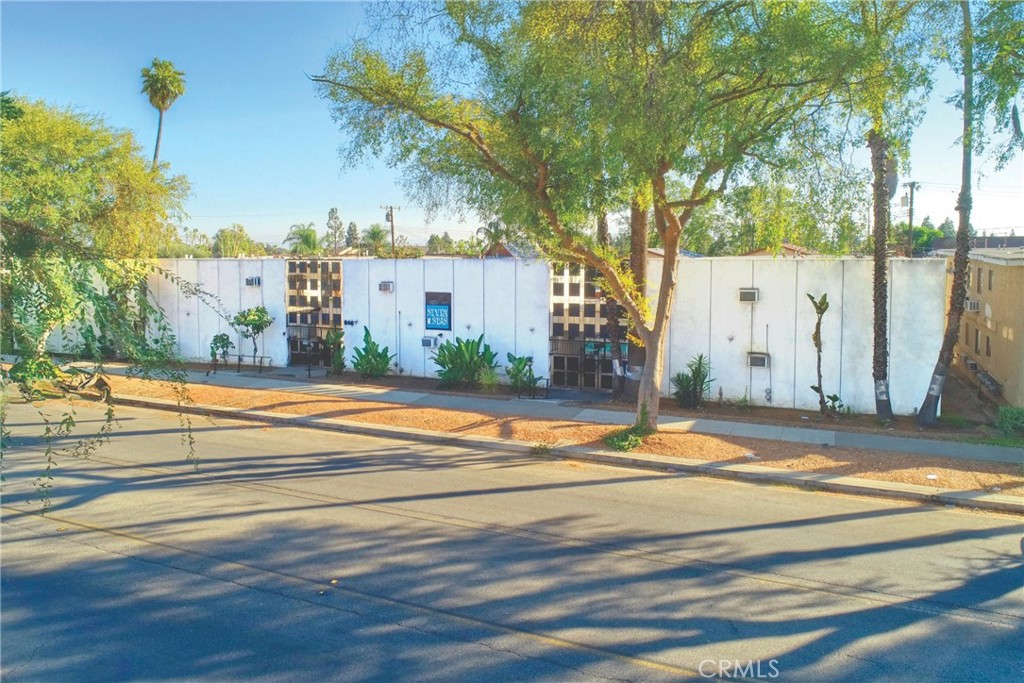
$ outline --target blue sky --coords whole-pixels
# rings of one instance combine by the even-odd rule
[[[170,60],[186,74],[186,92],[166,114],[160,159],[191,180],[193,195],[188,204],[189,225],[210,234],[231,223],[242,223],[256,239],[279,242],[293,223],[312,221],[323,231],[329,207],[337,206],[344,222],[354,221],[363,229],[384,219],[381,204],[397,205],[396,230],[421,244],[432,231],[467,237],[480,223],[441,215],[428,225],[421,210],[407,202],[393,172],[381,165],[343,171],[336,152],[343,137],[305,75],[319,72],[329,52],[364,32],[362,4],[345,2],[113,3],[2,2],[0,8],[3,89],[103,116],[111,125],[132,130],[149,154],[155,139],[157,114],[141,92],[140,70],[156,57]],[[937,225],[946,215],[952,217],[959,180],[958,112],[941,100],[957,86],[948,75],[940,79],[927,116],[911,147],[912,178],[923,184],[915,199],[915,222],[929,214]],[[1019,156],[999,174],[985,158],[975,162],[982,177],[976,187],[974,223],[979,231],[1024,226],[1024,159]]]

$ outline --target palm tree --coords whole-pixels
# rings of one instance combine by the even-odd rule
[[[151,67],[142,68],[141,72],[143,83],[142,93],[147,95],[151,104],[159,111],[158,129],[153,161],[154,169],[158,162],[162,133],[162,128],[164,112],[185,92],[184,72],[176,70],[172,62],[154,58]]]
[[[322,249],[321,241],[317,235],[314,223],[312,222],[306,224],[300,223],[292,225],[288,234],[284,240],[284,244],[290,246],[290,251],[293,255],[304,256],[315,256],[320,254]]]
[[[495,249],[507,240],[509,231],[498,220],[492,220],[487,225],[478,228],[476,235],[482,239],[483,245],[481,255]]]
[[[375,223],[368,228],[363,234],[362,243],[363,247],[368,250],[375,256],[380,256],[388,239],[388,233],[381,224]]]

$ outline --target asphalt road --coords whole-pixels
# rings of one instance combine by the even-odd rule
[[[40,420],[30,406],[13,405],[9,417],[15,440],[7,453],[2,532],[2,677],[4,681],[222,680],[291,681],[731,680],[739,677],[783,681],[1019,681],[1024,673],[1024,571],[1019,518],[621,469],[543,461],[535,457],[220,420],[194,422],[200,468],[187,465],[176,414],[119,407],[120,430],[86,461],[59,456],[50,514],[39,516],[32,486],[41,464]],[[82,406],[77,414],[84,428],[103,422],[94,406]]]

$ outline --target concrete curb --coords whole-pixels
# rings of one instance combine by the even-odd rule
[[[681,474],[690,474],[731,480],[791,486],[813,490],[913,501],[930,504],[989,510],[1024,515],[1024,501],[1010,496],[977,491],[962,491],[852,477],[793,471],[756,465],[711,463],[702,460],[638,453],[624,453],[571,446],[545,446],[528,442],[475,435],[461,435],[415,428],[380,425],[333,418],[322,418],[265,411],[199,404],[180,406],[173,400],[127,395],[120,395],[115,402],[120,405],[185,412],[195,414],[319,429],[378,437],[411,440],[437,444],[525,453],[541,458],[568,460]]]

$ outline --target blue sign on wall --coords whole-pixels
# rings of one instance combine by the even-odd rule
[[[425,321],[427,330],[451,330],[451,293],[426,292]]]

